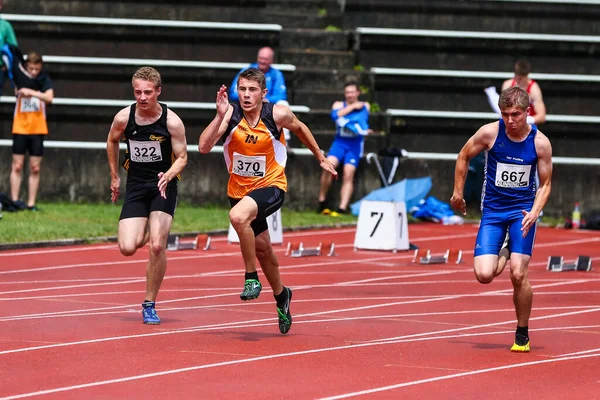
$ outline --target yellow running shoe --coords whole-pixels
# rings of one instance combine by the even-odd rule
[[[334,217],[339,217],[340,215],[339,213],[335,211],[331,211],[329,214],[329,216]]]
[[[524,353],[528,353],[530,350],[530,342],[529,338],[524,336],[525,335],[517,334],[513,345],[510,350],[511,352]]]
[[[331,210],[328,208],[323,209],[320,213],[322,215],[329,215],[331,214]]]

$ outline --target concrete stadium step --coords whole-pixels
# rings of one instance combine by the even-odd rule
[[[278,23],[287,28],[302,28],[323,29],[329,26],[337,27],[341,29],[343,22],[342,14],[339,11],[335,13],[328,12],[323,9],[314,9],[306,11],[302,11],[286,8],[281,8],[277,9],[273,8],[269,8],[263,12],[265,16],[265,21],[270,21]]]
[[[297,67],[294,76],[294,87],[303,90],[310,90],[314,89],[319,90],[337,91],[340,96],[343,94],[343,89],[346,82],[355,82],[360,86],[367,88],[371,85],[370,71],[359,71],[352,69],[334,69],[306,67]]]
[[[111,124],[115,115],[122,107],[118,106],[55,106],[48,107],[47,115],[50,135],[50,140],[105,142]],[[184,122],[186,128],[187,142],[192,145],[197,144],[199,135],[215,116],[215,110],[180,109],[172,108]],[[12,117],[14,110],[14,104],[0,103],[0,139],[11,139],[12,125]],[[131,103],[136,102],[132,98]]]
[[[450,117],[442,118],[427,116],[391,116],[390,121],[390,138],[401,138],[402,146],[410,151],[420,151],[450,153],[458,153],[464,144],[465,138],[473,134],[484,124],[492,121],[492,119],[470,118],[460,118]],[[540,128],[551,140],[553,148],[553,156],[560,157],[567,157],[572,156],[597,158],[597,151],[595,145],[590,145],[590,140],[595,141],[597,137],[597,125],[589,123],[546,122]]]
[[[335,101],[343,100],[343,91],[337,89],[333,90],[325,89],[326,90],[310,89],[297,89],[292,92],[293,102],[301,101],[305,101],[305,104],[310,104],[311,109],[330,109]]]
[[[566,1],[560,2],[470,1],[440,0],[433,1],[421,0],[371,0],[367,2],[363,0],[345,0],[344,29],[351,29],[358,26],[389,28],[459,30],[503,31],[558,34],[600,35],[600,7],[596,4],[579,4]]]
[[[227,22],[260,23],[273,23],[288,26],[323,28],[328,25],[333,24],[341,27],[342,23],[340,7],[336,0],[243,0],[225,2],[216,0],[179,1],[173,0],[160,1],[152,0],[144,2],[143,8],[139,6],[139,2],[131,0],[118,2],[116,6],[114,0],[80,1],[76,2],[69,0],[47,0],[45,1],[7,1],[2,12],[9,13],[48,15],[63,15],[97,17],[157,19],[158,18],[177,20]]]
[[[14,21],[13,26],[18,35],[19,45],[24,52],[34,49],[41,54],[100,57],[146,58],[150,55],[160,55],[160,59],[198,59],[199,55],[205,55],[213,61],[240,62],[246,63],[256,59],[257,48],[267,45],[277,48],[279,41],[279,31],[273,31],[179,28],[170,28],[150,26],[126,26],[54,23],[39,23]]]
[[[352,69],[355,64],[355,56],[353,52],[349,51],[330,51],[294,48],[286,48],[279,51],[279,62],[283,63],[296,65],[298,67],[309,67],[335,69]]]
[[[462,69],[498,71],[510,69],[518,55],[526,53],[534,71],[543,66],[545,73],[586,74],[596,74],[598,70],[595,49],[599,44],[591,42],[553,41],[507,40],[455,37],[408,35],[368,35],[360,35],[360,47],[358,63],[368,67],[416,68],[435,69]]]
[[[131,87],[129,83],[132,75],[140,66],[153,64],[145,63],[138,65],[121,65],[61,63],[46,63],[46,67],[53,81],[55,91],[60,97],[73,98],[80,98],[84,92],[87,97],[103,99],[129,99],[133,100]],[[238,69],[197,68],[158,66],[164,84],[161,98],[173,101],[214,102],[216,91],[220,85],[224,84],[229,87]],[[284,76],[290,85],[289,96],[291,96],[294,73],[290,72],[284,72]],[[5,85],[2,94],[6,96],[14,95],[10,85]]]
[[[374,75],[374,92],[372,99],[384,109],[391,108],[430,109],[456,111],[464,110],[476,112],[490,112],[491,110],[484,93],[483,89],[490,86],[496,86],[499,93],[503,79],[495,79],[470,77],[460,78],[401,75]],[[600,83],[592,82],[578,82],[543,80],[536,80],[542,89],[548,114],[555,113],[576,115],[585,114],[596,115],[600,109]]]
[[[347,31],[331,32],[320,29],[287,29],[287,25],[282,31],[280,37],[280,48],[290,48],[322,50],[346,51],[351,49],[352,34]]]

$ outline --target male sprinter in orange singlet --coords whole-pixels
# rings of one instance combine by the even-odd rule
[[[230,221],[239,236],[242,255],[245,265],[245,285],[240,297],[244,300],[256,299],[262,289],[256,268],[257,257],[276,299],[280,333],[287,334],[292,323],[290,308],[292,291],[282,285],[277,258],[272,248],[266,218],[281,208],[287,188],[285,169],[287,158],[286,144],[282,129],[286,128],[295,133],[318,160],[322,169],[337,177],[335,168],[322,153],[311,132],[306,125],[297,119],[288,106],[264,102],[267,92],[264,74],[256,68],[250,68],[240,73],[238,83],[239,102],[229,104],[226,86],[221,86],[216,97],[217,115],[199,137],[199,151],[207,154],[224,134],[224,156],[229,173],[228,192],[231,206]]]

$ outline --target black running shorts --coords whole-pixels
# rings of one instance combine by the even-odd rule
[[[277,187],[272,186],[266,188],[258,189],[249,193],[247,196],[255,200],[258,206],[258,213],[256,218],[250,223],[256,238],[261,233],[268,230],[267,217],[274,213],[281,208],[284,202],[285,192]],[[242,199],[236,199],[229,197],[229,200],[232,208]]]
[[[43,141],[46,135],[38,134],[12,134],[13,139],[12,154],[21,155],[25,155],[27,151],[30,156],[35,156],[42,157],[44,152]]]
[[[172,216],[174,215],[177,204],[177,185],[169,185],[166,192],[166,199],[162,198],[156,183],[144,185],[138,185],[126,189],[125,199],[120,216],[120,220],[129,218],[142,217],[148,218],[152,211],[162,211]]]

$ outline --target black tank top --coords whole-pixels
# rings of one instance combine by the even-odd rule
[[[167,171],[172,165],[174,158],[171,142],[171,136],[167,127],[167,105],[159,103],[162,109],[162,113],[158,120],[148,125],[138,125],[135,121],[136,104],[135,103],[130,106],[130,113],[128,123],[125,129],[124,134],[127,145],[128,158],[123,165],[128,170],[127,181],[127,186],[134,184],[156,184],[158,181],[158,173]],[[173,179],[168,185],[176,185],[177,179]]]

